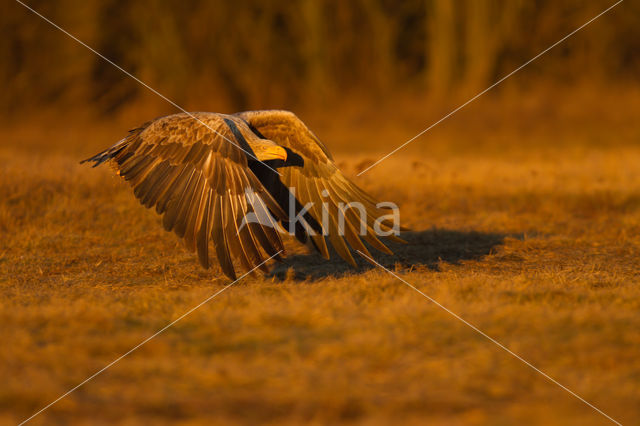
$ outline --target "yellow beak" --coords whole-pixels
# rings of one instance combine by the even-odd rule
[[[279,159],[285,161],[287,160],[287,154],[286,150],[282,147],[274,144],[274,146],[265,147],[266,149],[257,155],[259,161],[264,161],[268,160]]]

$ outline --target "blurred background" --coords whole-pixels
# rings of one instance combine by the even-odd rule
[[[291,108],[333,137],[376,120],[376,141],[364,130],[356,134],[357,145],[381,149],[396,146],[503,76],[613,4],[609,1],[437,1],[433,0],[281,1],[161,1],[127,2],[108,0],[31,1],[26,3],[186,109],[226,112],[264,108]],[[0,93],[0,117],[6,128],[35,118],[57,122],[61,109],[75,125],[124,119],[123,125],[135,125],[154,116],[172,113],[176,109],[20,5],[9,0],[0,4],[0,26],[4,35],[0,41],[0,75],[5,87]],[[626,1],[492,91],[467,121],[491,122],[486,110],[506,118],[512,111],[525,120],[560,114],[556,109],[567,104],[601,117],[621,102],[635,102],[640,81],[640,4]],[[392,128],[388,136],[399,140],[383,141],[386,127]]]

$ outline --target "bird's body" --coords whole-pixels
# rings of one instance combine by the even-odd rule
[[[129,182],[141,203],[163,215],[163,226],[183,238],[188,249],[197,252],[201,263],[205,268],[209,267],[209,243],[211,239],[223,272],[234,280],[236,276],[233,260],[238,259],[246,271],[258,267],[267,272],[264,261],[272,257],[279,259],[284,250],[279,231],[282,227],[294,233],[297,239],[314,247],[325,257],[329,257],[325,237],[329,239],[339,255],[354,266],[355,262],[349,248],[369,254],[361,239],[385,253],[392,253],[376,236],[373,228],[384,230],[386,236],[397,239],[388,220],[375,221],[388,214],[387,210],[379,208],[371,197],[346,178],[336,167],[328,150],[310,130],[293,113],[286,111],[250,111],[231,115],[204,112],[172,115],[153,120],[130,132],[128,136],[112,147],[86,160],[98,164],[110,160],[120,175]],[[359,216],[348,206],[350,202],[362,207]]]

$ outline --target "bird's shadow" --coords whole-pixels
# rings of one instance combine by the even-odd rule
[[[386,245],[393,251],[394,255],[387,255],[375,250],[370,250],[371,254],[375,260],[383,266],[393,270],[399,266],[404,269],[410,269],[416,267],[423,266],[433,270],[438,270],[441,262],[457,264],[465,260],[476,260],[491,253],[496,246],[502,245],[507,237],[522,239],[522,235],[503,234],[499,233],[469,232],[441,229],[431,229],[426,231],[403,232],[401,237],[408,242],[404,244],[385,241]],[[354,257],[358,264],[358,269],[353,268],[339,257],[336,252],[330,249],[331,260],[326,260],[316,253],[287,256],[284,263],[276,265],[269,276],[281,279],[292,277],[297,280],[316,280],[329,277],[338,278],[347,275],[361,273],[376,267],[354,252]]]

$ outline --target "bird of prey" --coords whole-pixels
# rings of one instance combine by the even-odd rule
[[[230,115],[204,112],[174,114],[152,120],[135,129],[112,147],[84,161],[93,162],[95,166],[108,161],[132,187],[136,197],[147,208],[155,207],[156,212],[161,215],[164,228],[177,234],[191,252],[197,251],[200,263],[205,268],[210,267],[209,244],[211,240],[223,272],[231,279],[236,280],[235,259],[246,271],[258,267],[266,273],[270,269],[263,263],[271,257],[280,260],[284,250],[280,232],[288,229],[301,242],[318,251],[325,259],[329,259],[326,238],[345,261],[356,267],[351,249],[370,255],[362,240],[383,253],[392,254],[376,235],[375,226],[392,240],[403,241],[392,232],[393,224],[387,219],[375,222],[389,213],[388,209],[379,207],[375,200],[343,175],[336,166],[329,151],[296,115],[288,111],[267,110],[242,112]],[[361,206],[359,213],[347,206],[354,201]]]

